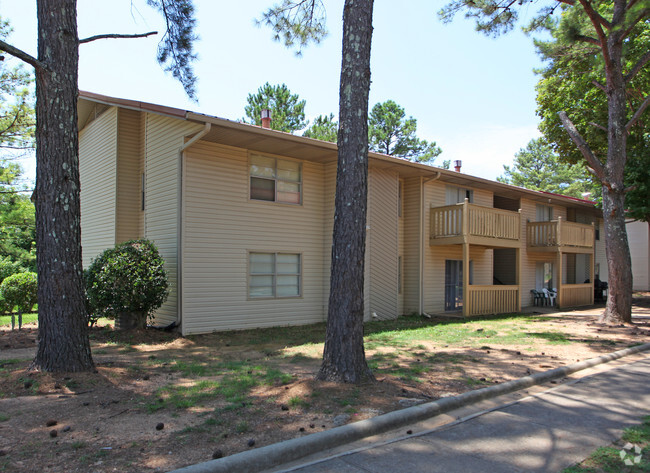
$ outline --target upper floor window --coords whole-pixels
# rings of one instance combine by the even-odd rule
[[[252,155],[250,159],[250,198],[256,200],[260,200],[285,203],[300,204],[302,195],[302,174],[301,163],[294,161],[285,160],[256,155]]]
[[[545,205],[537,204],[536,207],[536,221],[539,222],[549,221],[553,220],[553,207]]]
[[[463,203],[465,199],[468,199],[469,203],[473,203],[473,190],[454,186],[449,186],[449,184],[446,188],[446,205],[453,205],[459,203]]]

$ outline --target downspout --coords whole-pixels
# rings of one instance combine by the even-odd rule
[[[421,198],[421,203],[420,228],[420,235],[421,241],[419,247],[419,280],[420,284],[419,313],[428,315],[424,313],[424,248],[425,235],[424,233],[425,200],[424,187],[426,183],[438,180],[441,176],[441,172],[438,171],[436,176],[431,177],[425,180],[421,180],[420,194]]]
[[[184,152],[191,146],[211,131],[212,123],[206,122],[203,129],[196,134],[189,140],[182,145],[179,150],[178,160],[178,183],[179,181],[177,200],[178,204],[177,213],[177,326],[182,328],[182,311],[183,293],[182,289],[183,273],[183,252],[182,254],[184,232],[183,231],[183,206],[184,184]]]

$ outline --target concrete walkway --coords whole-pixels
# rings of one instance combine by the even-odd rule
[[[351,452],[345,452],[329,458],[291,467],[277,468],[272,471],[312,473],[372,473],[425,472],[466,473],[557,472],[585,458],[596,448],[607,445],[620,437],[624,428],[639,423],[643,416],[650,414],[650,356],[640,360],[554,388],[519,401],[508,403],[428,431],[407,435],[407,429],[401,429],[401,437],[384,440],[383,444],[363,447]]]

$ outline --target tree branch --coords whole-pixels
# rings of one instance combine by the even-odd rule
[[[1,40],[0,41],[0,50],[4,51],[9,54],[23,61],[28,64],[32,65],[36,69],[46,70],[48,69],[46,65],[37,59],[21,50],[16,48]]]
[[[636,25],[638,23],[644,18],[648,16],[648,9],[645,9],[641,11],[641,12],[635,20],[631,22],[631,23],[625,31],[620,38],[620,41],[623,41],[630,33]]]
[[[609,29],[612,25],[596,12],[589,0],[579,0],[579,1],[590,20],[595,30],[600,41],[600,47],[606,67],[607,69],[610,64],[610,55],[607,46],[607,38],[602,28],[603,25]]]
[[[606,93],[607,91],[605,86],[598,81],[594,80],[592,80],[592,84],[594,85],[601,90]]]
[[[598,177],[603,184],[609,187],[609,183],[607,181],[604,169],[601,162],[596,157],[577,129],[564,111],[560,111],[558,115],[571,139],[576,145],[584,157],[588,164],[592,173],[597,177]]]
[[[591,125],[605,132],[608,132],[607,128],[597,123],[593,122],[589,122],[589,125]]]
[[[636,75],[650,60],[650,51],[647,51],[641,58],[633,67],[628,74],[625,75],[624,79],[626,83],[627,83],[636,76]]]
[[[127,39],[147,37],[159,33],[156,31],[152,31],[147,33],[135,34],[105,34],[97,35],[82,39],[79,40],[79,44],[83,44],[102,39]]]
[[[588,43],[601,47],[601,42],[595,38],[589,37],[590,36],[579,35],[575,35],[575,40],[584,42]]]
[[[585,11],[595,27],[598,25],[610,30],[612,26],[610,22],[600,15],[593,7],[593,6],[589,0],[579,0]],[[599,38],[600,36],[600,28],[596,28]]]
[[[643,113],[648,106],[650,106],[650,94],[644,100],[628,123],[626,124],[625,128],[628,133],[632,126],[636,123]]]

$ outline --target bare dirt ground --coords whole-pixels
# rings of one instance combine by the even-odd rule
[[[220,333],[184,338],[174,334],[151,330],[133,334],[120,334],[106,328],[96,328],[90,333],[97,373],[55,375],[28,371],[38,332],[34,326],[18,331],[0,330],[0,471],[87,472],[131,472],[164,471],[323,430],[423,402],[509,380],[650,341],[650,293],[635,299],[634,326],[606,326],[595,323],[602,308],[546,315],[527,322],[523,330],[536,337],[507,338],[508,326],[475,323],[463,326],[479,339],[469,339],[460,333],[458,341],[450,342],[448,338],[383,343],[380,337],[366,343],[368,359],[377,377],[377,382],[356,386],[317,382],[312,379],[319,366],[322,340],[310,333],[304,343],[255,338],[255,331],[229,334]],[[425,324],[446,323],[432,319]]]

